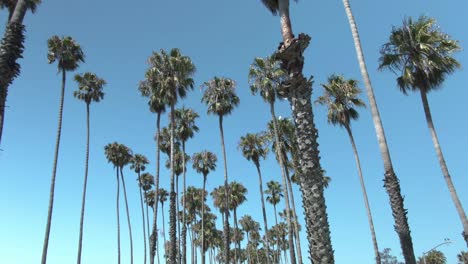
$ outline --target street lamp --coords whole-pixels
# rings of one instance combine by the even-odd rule
[[[444,242],[443,242],[437,245],[428,251],[422,253],[424,254],[422,256],[423,264],[426,264],[426,257],[425,255],[430,252],[443,245],[452,243],[452,241],[450,239],[446,238],[445,237]]]

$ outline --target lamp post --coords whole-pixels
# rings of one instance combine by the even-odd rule
[[[428,251],[422,253],[424,254],[422,256],[423,264],[426,264],[426,257],[425,255],[430,252],[443,245],[452,243],[452,241],[450,239],[446,238],[445,237],[444,242],[443,242],[437,245]]]

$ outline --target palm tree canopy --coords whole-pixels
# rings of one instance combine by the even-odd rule
[[[159,199],[158,197],[159,202],[163,203],[167,201],[168,193],[166,189],[162,188],[161,187],[158,191],[158,193]]]
[[[277,14],[279,10],[279,1],[283,1],[281,0],[261,0],[261,1],[265,6],[273,15],[277,15]],[[285,0],[288,1],[289,3],[289,0]],[[297,0],[294,1],[297,2]]]
[[[174,154],[174,172],[177,177],[183,173],[183,163],[185,158],[185,166],[190,160],[190,156],[178,149],[177,148]],[[166,167],[169,169],[171,165],[171,162],[169,158],[167,161],[166,159]]]
[[[238,147],[242,152],[243,156],[248,160],[252,160],[257,166],[261,158],[265,159],[268,153],[267,139],[264,134],[257,133],[255,134],[247,133],[246,135],[241,137],[239,144],[238,142]]]
[[[158,89],[152,89],[154,96],[161,98],[162,101],[169,105],[175,105],[179,98],[184,98],[186,95],[188,90],[194,88],[194,81],[192,77],[196,70],[195,66],[189,57],[182,55],[179,49],[174,48],[168,53],[162,49],[159,53],[155,51],[149,59],[150,68],[147,72],[146,77],[151,77],[152,79],[151,84],[155,84]]]
[[[281,152],[286,153],[291,152],[294,146],[295,142],[292,141],[296,139],[294,133],[295,129],[294,125],[291,119],[279,117],[277,119],[278,131],[278,135],[281,146]],[[276,153],[276,142],[274,138],[275,137],[274,126],[273,120],[270,120],[267,125],[267,130],[265,135],[272,144],[272,149],[273,153]]]
[[[425,92],[439,88],[447,75],[455,71],[460,65],[458,61],[452,57],[453,53],[460,50],[459,42],[451,39],[447,34],[441,32],[434,19],[422,15],[416,22],[411,18],[406,18],[403,22],[403,26],[399,28],[393,28],[388,42],[384,44],[380,52],[381,56],[379,60],[379,69],[388,69],[400,75],[397,79],[397,83],[401,91],[406,94],[408,90],[422,90]]]
[[[118,168],[122,168],[127,165],[130,161],[132,157],[132,150],[126,146],[125,145],[114,142],[115,143],[110,143],[105,146],[105,154],[108,161]]]
[[[361,91],[357,86],[357,81],[353,79],[346,79],[342,76],[338,75],[331,75],[328,79],[327,84],[322,84],[324,91],[324,95],[320,96],[316,101],[316,103],[327,106],[328,110],[327,117],[330,124],[348,127],[350,126],[350,121],[358,119],[359,114],[355,108],[358,107],[365,107],[365,103],[360,99],[358,97]]]
[[[157,65],[151,63],[155,61],[155,57],[157,53],[153,53],[152,58],[151,56],[148,60],[149,67],[145,74],[145,80],[141,81],[138,88],[142,96],[149,98],[148,105],[151,112],[160,114],[165,112],[166,108],[167,102],[165,102],[163,97],[160,96],[162,87],[158,80],[158,71],[154,70]]]
[[[74,39],[69,36],[63,37],[61,38],[55,35],[51,37],[48,41],[48,54],[47,56],[49,64],[54,63],[56,60],[58,63],[58,68],[59,72],[64,71],[72,71],[78,68],[79,64],[84,61],[84,54],[80,46]]]
[[[146,168],[146,165],[149,164],[149,160],[146,157],[146,156],[140,154],[137,154],[133,155],[130,161],[131,165],[130,164],[130,169],[134,170],[137,173],[143,172]]]
[[[242,184],[235,181],[231,181],[229,185],[229,204],[230,210],[234,210],[247,200],[246,195],[248,191],[246,187],[242,185]]]
[[[0,0],[0,9],[2,9],[6,8],[10,14],[10,17],[13,13],[15,8],[18,1],[19,0]],[[35,13],[39,4],[41,4],[41,0],[26,0],[27,8],[29,11],[30,9],[32,13]]]
[[[195,124],[195,120],[199,117],[198,113],[193,110],[194,109],[188,108],[183,107],[174,111],[175,125],[175,133],[180,141],[185,142],[194,136],[194,133],[199,131],[199,127]]]
[[[265,190],[265,194],[267,194],[266,199],[268,202],[275,206],[280,202],[282,196],[283,197],[284,196],[282,191],[282,187],[280,183],[276,181],[270,181],[268,182],[267,183],[267,190]]]
[[[160,140],[159,145],[160,151],[168,155],[170,155],[171,147],[171,132],[169,128],[170,127],[165,127],[163,128],[162,128],[159,134],[159,138]],[[180,150],[180,142],[179,142],[176,137],[174,141],[174,146],[175,152],[181,151]]]
[[[78,90],[74,91],[74,97],[85,102],[86,104],[90,104],[92,102],[98,102],[104,98],[104,94],[103,89],[104,85],[106,85],[106,80],[99,78],[95,73],[85,72],[87,73],[75,75],[75,80],[78,84]]]
[[[276,94],[278,93],[278,89],[283,81],[286,77],[286,73],[280,66],[277,60],[272,57],[268,57],[264,58],[256,57],[254,61],[250,67],[248,77],[251,91],[253,95],[259,92],[262,97],[266,102],[270,103],[274,103],[276,98]]]
[[[154,184],[154,176],[147,172],[146,172],[142,174],[141,174],[139,179],[139,185],[145,192],[150,190]]]
[[[182,195],[181,200],[185,200],[185,204],[186,208],[185,209],[187,213],[186,218],[187,223],[192,223],[197,220],[196,219],[196,215],[201,216],[202,206],[203,203],[206,202],[207,192],[203,192],[203,189],[194,187],[195,186],[188,186],[186,193]],[[205,211],[209,211],[209,207],[205,204]],[[184,206],[184,204],[181,205]]]
[[[192,157],[192,165],[193,169],[202,174],[205,176],[207,175],[212,171],[216,169],[217,156],[213,153],[206,150],[203,151],[198,153],[195,153]]]
[[[153,190],[149,192],[147,192],[144,194],[145,198],[145,202],[149,207],[153,208],[155,200],[155,191]]]
[[[234,80],[228,78],[218,77],[214,77],[213,79],[207,82],[203,83],[202,88],[206,89],[202,97],[201,101],[208,105],[208,114],[215,114],[220,116],[229,115],[235,107],[239,104],[240,100],[235,91],[236,84]]]
[[[250,215],[244,215],[239,221],[239,223],[244,231],[248,233],[254,231],[259,231],[260,227],[259,223],[254,220],[253,219]]]
[[[226,211],[225,198],[225,191],[224,185],[221,185],[221,186],[214,188],[214,189],[211,193],[213,200],[214,207],[220,210],[220,212],[224,213]]]

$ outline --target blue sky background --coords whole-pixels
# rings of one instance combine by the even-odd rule
[[[239,138],[246,133],[263,130],[269,118],[268,106],[257,96],[251,96],[247,81],[248,68],[254,57],[272,54],[281,40],[278,17],[273,17],[259,1],[180,1],[137,0],[131,3],[121,0],[82,1],[50,0],[42,4],[35,15],[26,15],[27,36],[21,76],[10,86],[0,160],[0,207],[3,215],[0,219],[0,254],[2,263],[17,264],[37,263],[40,259],[45,226],[57,123],[60,83],[56,65],[47,65],[47,39],[53,35],[70,35],[80,43],[86,55],[86,62],[75,72],[68,75],[62,135],[48,264],[72,263],[76,258],[85,150],[85,105],[71,96],[77,85],[72,80],[73,74],[92,71],[107,80],[105,100],[91,106],[91,132],[90,167],[84,236],[83,263],[112,263],[116,261],[115,178],[113,168],[105,159],[103,148],[107,143],[117,141],[148,157],[152,162],[148,170],[155,173],[155,144],[152,139],[155,131],[155,115],[148,111],[146,98],[142,98],[136,89],[147,67],[146,60],[152,51],[177,47],[197,65],[196,89],[178,104],[193,108],[202,115],[198,122],[201,131],[186,144],[189,155],[206,148],[220,157],[217,171],[209,175],[207,189],[211,190],[223,182],[221,151],[216,117],[206,115],[206,108],[201,102],[200,85],[214,76],[225,76],[237,80],[240,105],[224,122],[230,180],[240,181],[249,189],[248,201],[239,208],[238,215],[251,214],[257,221],[261,221],[258,181],[254,166],[245,160],[237,149]],[[402,95],[396,87],[395,76],[389,72],[377,72],[379,49],[387,39],[393,25],[400,25],[404,17],[424,14],[436,18],[442,29],[466,47],[468,40],[464,18],[468,17],[468,2],[459,0],[379,1],[351,1],[358,25],[365,54],[396,172],[400,179],[414,244],[415,254],[419,256],[446,238],[453,240],[452,244],[440,248],[446,255],[449,263],[456,263],[456,253],[467,249],[461,236],[462,227],[442,176],[425,121],[418,94]],[[318,127],[322,166],[333,179],[326,196],[336,263],[373,263],[373,250],[364,205],[349,141],[345,131],[327,124],[325,109],[314,106],[315,122]],[[332,72],[361,80],[350,31],[341,1],[302,1],[290,4],[294,33],[307,32],[313,39],[305,54],[304,74],[315,76],[313,99],[322,93],[321,85]],[[429,94],[434,120],[448,165],[462,203],[468,207],[467,148],[468,144],[466,111],[468,54],[463,51],[455,55],[464,67],[448,78],[442,90]],[[383,187],[383,168],[369,111],[363,108],[360,120],[352,126],[360,154],[380,248],[391,248],[394,254],[402,258],[397,235],[394,231],[388,196]],[[125,173],[134,235],[135,263],[142,263],[143,251],[141,215],[135,174],[127,169]],[[263,164],[264,182],[281,179],[279,169],[271,154]],[[128,263],[129,251],[124,208],[121,204],[121,229],[123,263]],[[189,168],[187,176],[189,185],[201,187],[202,177]],[[288,101],[278,102],[277,114],[286,117],[291,115]],[[169,172],[163,168],[161,175],[161,187],[169,188]],[[308,257],[306,236],[303,230],[302,239],[304,259]],[[273,220],[273,209],[269,204],[266,211]],[[1,10],[0,21],[6,21],[6,11]],[[300,204],[300,192],[296,189],[296,202]],[[166,115],[161,124],[168,124]],[[301,209],[300,222],[304,226]]]

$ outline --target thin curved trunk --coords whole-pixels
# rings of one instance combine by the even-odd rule
[[[202,253],[202,264],[205,264],[205,235],[205,222],[204,224],[205,216],[205,203],[203,197],[202,199],[202,237],[201,241],[202,247],[201,245]],[[203,175],[203,191],[202,196],[204,196],[206,189],[206,187],[207,175]]]
[[[147,250],[146,239],[146,234],[145,217],[143,201],[143,197],[141,187],[139,186],[140,201],[141,207],[142,217],[142,221],[144,241],[144,264],[146,264],[146,257],[147,253],[146,248]],[[140,172],[138,172],[138,178],[140,181]]]
[[[275,111],[274,104],[272,101],[270,104],[270,111],[273,123],[274,128],[275,140],[277,148],[276,149],[276,155],[279,161],[281,170],[282,181],[283,185],[282,186],[285,199],[286,215],[287,219],[288,233],[288,238],[290,257],[291,264],[296,264],[296,258],[294,248],[293,231],[294,233],[293,227],[291,221],[291,214],[290,216],[291,209],[289,199],[289,193],[287,188],[286,171],[286,166],[283,157],[281,154],[281,145],[279,137],[278,126]],[[276,218],[276,212],[275,215]]]
[[[365,204],[368,220],[371,233],[374,250],[376,264],[380,264],[381,260],[378,245],[374,227],[372,215],[369,203],[366,189],[362,173],[359,155],[357,149],[351,129],[349,125],[345,126],[345,127],[348,133],[350,139],[354,154],[360,182],[361,187]]]
[[[420,92],[424,110],[427,123],[429,129],[431,134],[432,139],[443,175],[445,180],[453,202],[455,206],[459,216],[462,223],[463,229],[462,235],[468,247],[468,221],[465,212],[457,194],[455,187],[453,183],[447,167],[446,162],[441,149],[436,131],[434,126],[426,92],[422,89],[420,89]]]
[[[250,264],[251,262],[250,250],[248,250],[249,240],[250,242],[249,236],[249,232],[246,232],[247,240],[246,248],[247,256],[247,264]]]
[[[80,218],[79,242],[78,247],[78,251],[77,264],[81,263],[82,248],[83,232],[84,221],[85,205],[86,198],[87,182],[88,174],[89,152],[90,130],[90,106],[87,102],[86,107],[86,120],[87,126],[86,147],[85,168],[85,172],[83,189],[82,196],[82,202]]]
[[[183,203],[182,228],[181,237],[182,235],[182,264],[186,264],[187,260],[187,256],[186,237],[187,228],[186,219],[186,215],[185,210],[186,206],[185,195],[187,190],[186,189],[186,174],[185,153],[185,141],[182,142],[183,160],[183,193],[182,198],[184,198],[182,202]]]
[[[118,264],[122,263],[121,262],[120,243],[120,225],[119,206],[119,202],[120,186],[119,171],[117,167],[116,166],[117,184],[116,205],[117,223],[117,232],[118,256]]]
[[[161,203],[161,209],[162,217],[163,233],[164,244],[165,246],[167,242],[166,238],[165,225],[164,210],[164,203]],[[164,245],[164,251],[166,250]]]
[[[264,223],[265,242],[266,252],[266,256],[267,264],[271,263],[270,262],[269,255],[270,257],[269,241],[268,228],[266,212],[264,199],[263,190],[262,176],[260,168],[260,164],[258,162],[254,162],[255,166],[256,167],[259,179],[259,187],[260,195],[262,206],[262,211]]]
[[[181,247],[181,243],[180,230],[181,232],[180,225],[180,216],[179,211],[180,213],[179,204],[179,179],[180,175],[176,175],[176,211],[177,229],[177,233],[178,237],[177,242],[178,244],[177,249],[178,263],[181,263],[181,250],[180,245]]]
[[[238,235],[237,233],[239,229],[238,229],[237,212],[237,208],[234,208],[233,210],[234,216],[233,214],[234,220],[234,227],[236,231],[236,238],[235,243],[237,250],[235,252],[236,256],[235,257],[235,263],[240,263],[240,256],[237,255],[240,254],[240,241],[237,241]]]
[[[170,120],[170,163],[170,228],[169,232],[170,238],[170,252],[169,263],[175,264],[177,260],[177,246],[176,227],[177,229],[176,220],[176,200],[175,185],[174,162],[174,123],[175,125],[174,118],[174,106],[172,103],[171,107]]]
[[[344,7],[348,18],[353,38],[362,77],[363,78],[370,106],[378,143],[385,169],[384,185],[389,195],[392,212],[395,222],[394,227],[399,236],[403,255],[407,264],[414,264],[416,263],[410,229],[408,224],[407,211],[404,207],[404,200],[401,194],[399,180],[395,174],[391,160],[389,151],[382,123],[367,69],[355,20],[348,0],[343,0]]]
[[[60,101],[59,110],[58,121],[58,125],[55,149],[54,158],[52,177],[51,181],[50,190],[49,202],[46,229],[44,242],[43,247],[42,255],[42,259],[41,263],[46,264],[47,260],[47,255],[49,239],[52,219],[53,208],[55,187],[56,175],[58,159],[61,134],[62,122],[62,118],[64,102],[64,98],[66,78],[66,72],[62,70],[62,84]]]
[[[152,233],[150,245],[150,264],[154,264],[155,251],[158,246],[157,222],[158,215],[157,214],[158,209],[159,189],[160,164],[160,124],[161,112],[157,113],[156,130],[157,128],[156,137],[156,142],[157,140],[156,147],[156,174],[154,178],[155,192],[155,202],[153,205],[153,220]],[[159,262],[159,251],[158,253],[158,264]],[[165,244],[164,247],[165,249]]]
[[[150,254],[151,250],[151,238],[150,233],[149,216],[149,208],[147,203],[145,201],[145,205],[146,215],[145,213],[146,221],[146,233],[148,245],[148,249]],[[144,197],[148,196],[147,195],[147,191],[144,192]],[[157,197],[155,200],[156,204],[157,202]],[[158,257],[158,264],[159,262],[159,255]]]
[[[129,212],[128,203],[127,199],[125,182],[123,172],[121,166],[120,171],[120,175],[121,177],[124,194],[124,197],[126,209],[127,220],[129,232],[130,246],[130,254],[131,262],[129,263],[133,264],[133,245],[132,232],[130,219]]]
[[[230,237],[229,222],[228,218],[229,216],[228,212],[229,204],[229,195],[228,191],[229,187],[228,182],[227,161],[224,141],[223,122],[223,117],[221,114],[219,117],[219,125],[221,140],[221,145],[223,154],[224,166],[224,176],[225,198],[225,207],[226,209],[224,213],[224,247],[225,245],[224,252],[224,256],[226,263],[229,263],[230,257]]]
[[[279,263],[281,258],[281,254],[279,245],[278,243],[275,245],[273,246],[276,246],[276,251],[275,256],[274,258],[275,262]],[[275,221],[275,225],[278,226],[277,215],[276,204],[273,204],[274,209]]]

